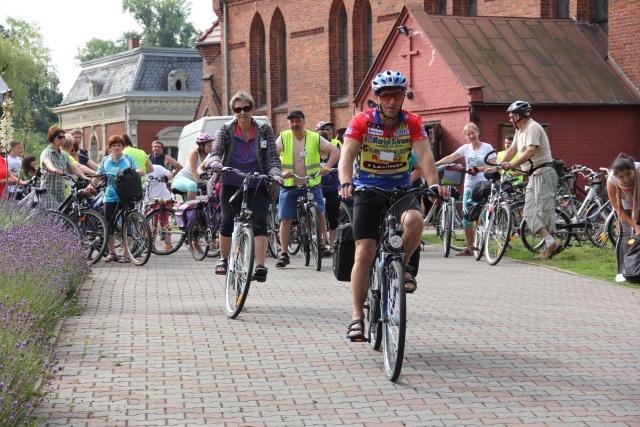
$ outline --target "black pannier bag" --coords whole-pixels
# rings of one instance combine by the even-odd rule
[[[483,205],[480,203],[473,200],[468,200],[466,205],[463,211],[463,219],[471,222],[476,221],[479,219],[482,209]]]
[[[471,193],[471,200],[480,203],[487,199],[491,192],[491,181],[482,181],[476,185],[473,189]]]
[[[137,172],[131,168],[127,168],[119,172],[114,182],[114,187],[117,195],[120,201],[125,203],[137,201],[141,200],[143,197],[143,191],[141,179]]]
[[[631,238],[619,243],[623,245],[623,250],[625,254],[623,260],[623,269],[622,274],[627,281],[633,283],[640,283],[640,237],[632,234]]]
[[[353,223],[347,223],[337,227],[336,232],[336,238],[334,246],[333,263],[333,271],[334,275],[338,281],[349,282],[351,279],[351,272],[355,262],[355,243],[353,233]]]

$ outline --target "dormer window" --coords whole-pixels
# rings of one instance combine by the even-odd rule
[[[88,99],[90,100],[99,95],[102,89],[104,82],[102,78],[95,77],[91,77],[87,76],[86,81],[88,85]]]
[[[187,86],[187,82],[188,74],[185,70],[181,69],[173,70],[168,74],[168,91],[186,91],[188,90]]]

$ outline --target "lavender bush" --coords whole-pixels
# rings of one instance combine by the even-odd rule
[[[53,348],[48,346],[48,341],[58,320],[65,315],[68,305],[81,283],[90,271],[78,239],[47,216],[45,211],[22,208],[12,202],[0,201],[0,247],[4,250],[0,262],[0,425],[10,425],[27,424],[29,414],[40,398],[36,388],[38,380],[50,374],[53,368]]]

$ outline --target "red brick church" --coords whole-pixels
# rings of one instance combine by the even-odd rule
[[[462,127],[471,120],[480,126],[483,140],[500,149],[504,135],[510,132],[505,112],[508,105],[516,99],[526,99],[534,105],[533,117],[547,128],[555,156],[594,167],[607,165],[620,150],[638,157],[640,140],[640,42],[636,31],[640,26],[640,2],[605,0],[427,0],[410,4],[364,0],[286,1],[267,0],[254,2],[213,0],[213,7],[220,21],[200,39],[197,46],[204,61],[204,93],[195,118],[208,114],[228,114],[228,99],[239,89],[248,89],[257,101],[257,114],[267,115],[277,131],[285,129],[287,111],[294,109],[306,111],[308,129],[321,120],[330,120],[343,129],[354,113],[366,108],[371,95],[368,83],[375,73],[389,68],[399,70],[409,77],[409,95],[404,107],[422,116],[430,131],[437,157],[447,154],[463,143]]]

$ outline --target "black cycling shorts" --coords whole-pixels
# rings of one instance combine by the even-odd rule
[[[373,239],[378,240],[381,214],[384,206],[389,206],[389,199],[378,193],[372,191],[368,191],[363,194],[355,197],[353,215],[354,240],[369,239]],[[420,204],[413,193],[403,197],[393,206],[392,210],[393,214],[400,225],[400,219],[403,213],[409,210],[415,210],[420,211]]]

